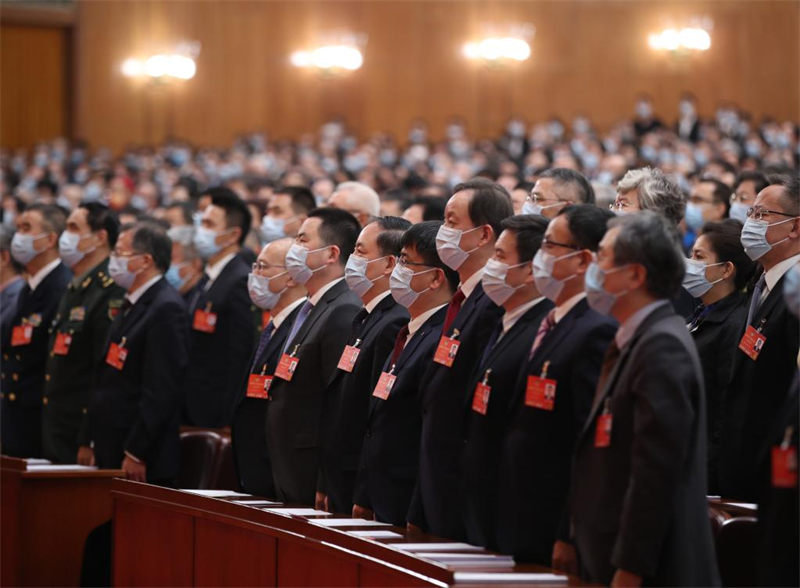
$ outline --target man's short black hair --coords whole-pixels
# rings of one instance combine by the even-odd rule
[[[455,292],[460,281],[459,274],[443,263],[436,248],[436,238],[439,228],[444,224],[440,221],[425,221],[410,226],[403,235],[401,242],[401,247],[413,247],[420,258],[422,263],[428,266],[441,269],[444,273],[450,292]]]
[[[354,216],[345,210],[332,208],[316,208],[308,214],[308,218],[319,218],[321,222],[318,231],[319,237],[325,245],[336,245],[340,251],[339,261],[342,266],[346,265],[348,259],[354,250],[361,229],[360,225]]]
[[[564,207],[557,216],[565,216],[573,242],[579,248],[596,252],[600,242],[605,234],[608,221],[616,216],[609,210],[600,208],[590,204],[578,204]]]
[[[468,209],[470,219],[475,226],[488,225],[492,227],[496,239],[502,229],[501,222],[514,214],[513,207],[510,195],[504,187],[486,178],[476,177],[455,186],[453,193],[468,190],[472,191],[472,196]]]
[[[750,170],[746,171],[743,171],[737,176],[733,186],[734,193],[742,183],[746,181],[750,181],[754,182],[754,187],[756,195],[762,190],[770,184],[765,174],[760,171],[754,170]]]
[[[386,216],[377,218],[372,222],[376,223],[381,230],[377,237],[377,244],[382,256],[386,256],[390,255],[399,256],[401,248],[401,242],[403,233],[411,226],[411,223],[405,219],[398,217]]]
[[[700,184],[705,183],[712,184],[714,188],[712,193],[713,203],[722,203],[726,209],[724,215],[726,218],[729,214],[730,206],[730,200],[732,193],[731,187],[715,178],[707,177],[702,177],[699,181]]]
[[[150,254],[154,261],[155,265],[162,273],[167,271],[171,262],[172,243],[163,227],[148,221],[140,221],[130,226],[122,227],[124,231],[129,228],[134,231],[132,241],[132,247],[134,252],[144,254]]]
[[[178,209],[180,212],[183,220],[185,224],[189,225],[193,225],[193,216],[194,208],[191,202],[185,201],[177,201],[169,204],[166,208],[166,210]]]
[[[505,219],[502,223],[502,228],[514,233],[516,240],[516,247],[519,263],[531,261],[539,249],[549,221],[544,217],[540,215],[516,215]]]
[[[206,191],[202,194],[210,196],[212,205],[222,208],[225,212],[225,218],[226,228],[239,227],[241,231],[238,242],[240,246],[243,244],[250,230],[252,221],[252,216],[247,206],[241,198],[231,189],[224,187],[216,187]]]
[[[595,204],[595,196],[593,188],[585,176],[574,170],[567,168],[551,168],[541,173],[537,178],[542,179],[550,178],[558,185],[569,185],[575,192],[580,203],[591,204]]]
[[[441,222],[444,218],[444,213],[447,202],[447,198],[435,197],[418,197],[412,202],[411,206],[418,205],[422,207],[422,217],[423,221],[436,220]]]
[[[291,199],[291,208],[296,215],[308,215],[316,206],[316,201],[310,189],[304,186],[283,186],[275,190],[273,195],[288,195]]]
[[[105,230],[107,234],[108,246],[113,249],[116,243],[119,233],[119,221],[115,213],[107,205],[97,202],[87,202],[79,205],[79,208],[87,210],[87,223],[93,233],[101,230]]]

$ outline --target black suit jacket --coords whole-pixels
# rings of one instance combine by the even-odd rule
[[[740,353],[737,348],[741,335],[741,326],[746,320],[748,309],[746,296],[740,292],[735,292],[716,303],[700,320],[696,326],[690,331],[695,342],[703,369],[707,415],[709,487],[709,493],[715,495],[719,494],[718,470],[718,459],[721,423],[721,409],[725,390],[729,383],[733,363],[736,353]]]
[[[465,301],[449,329],[448,337],[458,328],[460,346],[453,364],[450,368],[431,361],[422,384],[422,405],[423,423],[418,484],[409,513],[409,522],[439,536],[460,539],[464,535],[459,507],[461,502],[458,496],[460,460],[463,442],[465,408],[472,390],[467,390],[468,382],[475,365],[481,358],[487,341],[504,312],[485,295],[479,282],[474,291]]]
[[[360,463],[355,485],[354,503],[373,510],[377,520],[400,526],[405,525],[413,492],[417,479],[420,454],[421,412],[421,393],[424,374],[437,346],[446,313],[446,306],[432,315],[410,339],[397,360],[394,373],[397,377],[386,401],[376,397],[370,397],[367,426],[361,450]],[[381,369],[388,371],[391,367],[387,356]]]
[[[313,504],[318,483],[321,419],[329,417],[323,413],[325,393],[336,374],[339,357],[349,334],[354,316],[361,307],[361,300],[347,288],[345,281],[341,279],[325,293],[309,313],[304,323],[287,347],[289,353],[297,346],[298,365],[290,383],[277,377],[273,381],[267,413],[267,440],[277,497],[280,501]]]
[[[163,277],[144,293],[134,305],[119,314],[111,325],[107,349],[114,343],[119,344],[124,336],[127,357],[120,371],[104,361],[100,366],[90,408],[88,437],[81,444],[93,441],[97,465],[101,468],[120,468],[126,450],[146,463],[148,481],[166,482],[175,478],[179,470],[179,435],[180,391],[188,362],[188,325],[186,309],[181,297]]]
[[[14,317],[6,331],[2,343],[2,362],[0,366],[0,394],[2,398],[2,425],[0,429],[3,454],[18,457],[41,457],[41,413],[46,361],[48,356],[49,330],[57,311],[60,300],[73,276],[64,263],[59,263],[32,292],[26,283],[20,292]],[[11,346],[13,327],[21,325],[25,322],[33,326],[31,341],[27,345]]]
[[[366,424],[371,395],[379,377],[384,363],[392,351],[398,331],[409,321],[408,311],[389,294],[377,304],[348,342],[351,346],[358,338],[360,352],[351,372],[337,369],[332,383],[326,393],[326,404],[323,430],[325,440],[322,446],[322,485],[318,489],[328,496],[330,508],[335,512],[349,513],[352,509],[354,485]]]
[[[463,501],[461,511],[467,542],[487,547],[494,546],[493,535],[497,494],[498,459],[501,449],[501,442],[508,423],[510,401],[522,366],[527,362],[528,355],[541,321],[553,306],[551,301],[544,299],[526,311],[500,340],[493,345],[491,349],[487,347],[475,367],[467,386],[466,429],[462,454],[460,494]],[[473,410],[472,405],[477,384],[484,381],[487,370],[492,370],[485,382],[491,387],[486,414]],[[502,327],[501,321],[496,328]]]
[[[238,404],[234,414],[231,430],[232,445],[237,472],[241,487],[246,493],[274,498],[275,494],[265,428],[268,400],[257,398],[247,398],[246,393],[250,373],[261,374],[265,365],[264,375],[273,375],[294,320],[303,303],[292,310],[271,336],[266,347],[259,357],[255,357],[255,349],[249,361],[250,368],[241,383]]]
[[[616,569],[623,569],[642,576],[646,585],[671,586],[710,586],[719,584],[707,505],[705,407],[701,367],[694,344],[683,320],[665,303],[645,318],[623,350],[606,380],[599,383],[588,419],[576,443],[571,489],[571,513],[578,556],[588,582],[609,584]],[[612,420],[609,447],[595,447],[596,426],[607,400]]]
[[[238,256],[233,256],[207,290],[200,290],[193,308],[189,308],[190,334],[190,368],[187,372],[183,388],[185,417],[188,424],[205,427],[224,427],[230,424],[240,390],[241,375],[248,369],[248,360],[253,352],[256,334],[247,287],[248,265]],[[218,316],[213,334],[192,328],[195,310],[209,310]]]
[[[723,401],[719,467],[721,494],[725,497],[755,502],[759,501],[757,455],[767,441],[763,434],[776,419],[780,408],[784,403],[794,375],[800,342],[800,331],[797,318],[788,311],[783,294],[783,278],[781,278],[754,315],[752,324],[757,328],[761,325],[766,341],[755,362],[737,348],[746,326],[742,324],[735,342],[732,376]]]
[[[519,561],[550,565],[553,544],[556,538],[568,538],[567,498],[570,481],[571,458],[576,438],[582,429],[591,406],[604,354],[614,335],[617,325],[615,321],[592,310],[584,297],[571,309],[544,338],[530,361],[523,360],[524,367],[515,383],[510,407],[509,424],[499,452],[499,473],[496,480],[498,496],[497,507],[496,545],[500,551],[513,555]],[[545,378],[557,381],[553,411],[528,406],[525,402],[528,375],[541,376],[545,362],[549,362]]]

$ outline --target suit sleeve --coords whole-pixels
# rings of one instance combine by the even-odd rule
[[[182,381],[188,361],[188,318],[185,308],[177,303],[167,303],[158,310],[153,318],[147,334],[141,386],[142,392],[138,414],[125,442],[125,450],[146,462],[152,445],[159,437],[163,429],[179,408]]]
[[[691,395],[698,390],[698,378],[687,350],[678,338],[667,334],[641,344],[639,358],[630,358],[634,366],[630,388],[635,396],[633,410],[633,445],[631,449],[631,470],[620,520],[620,528],[612,553],[611,563],[616,568],[651,577],[656,574],[664,540],[673,512],[671,506],[693,438],[693,425],[698,416]]]
[[[228,373],[236,375],[226,382],[227,389],[226,398],[230,399],[230,413],[224,422],[230,422],[242,389],[242,381],[239,376],[248,371],[249,363],[253,350],[255,339],[255,327],[251,310],[251,301],[247,290],[246,277],[235,280],[230,292],[230,298],[226,302],[228,309],[228,318],[229,324],[226,331],[232,335],[224,343],[227,354]]]

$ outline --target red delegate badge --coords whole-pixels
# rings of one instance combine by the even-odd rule
[[[246,396],[250,398],[268,399],[269,395],[269,391],[272,381],[272,376],[260,374],[250,374],[248,382]]]
[[[396,378],[397,377],[390,372],[382,372],[373,392],[373,396],[385,400],[389,397]]]
[[[603,413],[597,419],[595,435],[595,447],[600,448],[604,448],[609,447],[611,442],[612,422],[612,415],[610,411],[610,399],[606,398],[605,405]]]
[[[14,347],[27,345],[31,343],[33,330],[33,325],[29,324],[22,324],[24,325],[13,326],[12,333],[11,346]]]
[[[286,381],[291,381],[296,370],[299,364],[299,359],[295,355],[299,346],[297,344],[291,354],[284,353],[281,357],[274,375]]]
[[[217,314],[210,312],[210,303],[209,306],[204,310],[197,309],[194,314],[193,325],[193,329],[207,333],[214,333],[216,328],[217,320]]]
[[[746,330],[739,344],[739,349],[754,361],[757,360],[760,353],[767,339],[759,330],[755,329],[752,325],[748,325]]]
[[[69,350],[72,340],[72,335],[67,333],[62,332],[58,332],[53,347],[53,353],[56,355],[64,356],[68,354]]]
[[[455,329],[451,338],[444,335],[441,337],[434,356],[434,362],[438,363],[447,367],[452,367],[453,364],[459,349],[460,343],[456,338],[460,332],[456,329]]]
[[[351,373],[361,350],[357,347],[362,340],[357,339],[354,345],[346,345],[340,357],[337,368],[349,373]]]
[[[119,344],[111,342],[106,358],[106,363],[118,370],[122,370],[127,357],[128,351],[124,346],[124,338]]]

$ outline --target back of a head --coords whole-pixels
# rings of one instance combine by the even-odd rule
[[[401,239],[401,247],[413,247],[424,265],[437,268],[443,271],[451,292],[455,292],[460,281],[458,273],[443,263],[439,256],[436,246],[436,237],[439,229],[443,223],[439,221],[425,221],[412,225],[406,230]]]
[[[354,250],[361,228],[355,217],[347,211],[333,208],[316,208],[309,213],[308,218],[319,218],[321,222],[318,229],[319,237],[325,245],[336,245],[340,252],[339,261],[343,267]]]
[[[226,220],[226,227],[230,228],[234,227],[238,227],[242,230],[238,241],[239,245],[242,245],[250,229],[252,221],[252,216],[246,204],[233,190],[223,187],[218,187],[207,190],[204,194],[211,196],[211,204],[224,209]]]
[[[653,211],[644,211],[639,214],[616,217],[609,222],[609,228],[620,227],[613,248],[615,264],[618,267],[628,264],[641,264],[645,269],[647,274],[645,288],[652,296],[662,299],[671,299],[676,295],[681,285],[685,270],[685,260],[680,244],[680,237],[676,226],[663,216]]]
[[[595,196],[593,188],[587,179],[581,173],[569,168],[553,168],[543,172],[539,175],[539,179],[551,179],[555,184],[559,191],[566,190],[570,190],[576,203],[591,204],[595,204]]]
[[[531,261],[538,251],[548,225],[548,220],[544,217],[540,215],[516,215],[505,219],[502,223],[503,230],[509,230],[515,234],[518,257],[518,262],[521,263]]]
[[[439,221],[443,221],[445,208],[447,203],[447,199],[438,197],[429,197],[427,198],[419,198],[415,203],[420,204],[423,208],[423,212],[422,217],[424,221],[434,220]]]
[[[736,289],[741,290],[747,285],[755,272],[756,264],[745,252],[740,239],[743,224],[735,219],[729,218],[718,222],[710,222],[703,225],[698,236],[704,236],[717,257],[717,262],[731,262],[736,268],[734,283]]]
[[[64,210],[59,206],[48,204],[34,204],[26,208],[26,211],[38,211],[41,216],[44,230],[53,232],[59,235],[66,229],[66,220],[67,216]]]
[[[78,207],[87,211],[87,224],[92,232],[96,232],[102,230],[106,231],[109,247],[113,249],[118,238],[120,225],[116,213],[107,206],[98,202],[83,203]]]
[[[581,249],[585,249],[596,252],[607,228],[608,222],[616,216],[607,209],[602,209],[590,204],[568,205],[557,214],[565,217],[575,245]]]
[[[349,181],[338,184],[334,190],[334,194],[341,192],[347,192],[349,196],[349,200],[357,206],[359,212],[367,214],[371,217],[377,217],[380,213],[380,199],[377,193],[369,186],[360,182]]]
[[[158,270],[163,273],[167,271],[171,262],[171,258],[172,244],[163,227],[155,223],[148,221],[139,221],[129,228],[133,231],[132,246],[133,250],[139,253],[146,253],[151,255]],[[127,230],[127,227],[123,227],[122,230]]]
[[[308,215],[316,206],[316,201],[310,189],[304,186],[285,186],[275,190],[274,195],[285,194],[291,197],[291,205],[293,212],[297,215]]]
[[[377,237],[377,244],[382,256],[386,256],[390,255],[399,256],[401,248],[401,243],[403,234],[412,224],[405,219],[398,217],[386,216],[377,218],[374,222],[380,228],[380,232]]]
[[[477,177],[456,185],[452,192],[471,191],[472,195],[468,209],[470,219],[475,226],[490,225],[494,231],[495,239],[502,230],[502,221],[514,214],[513,207],[510,195],[504,187],[486,178]]]

